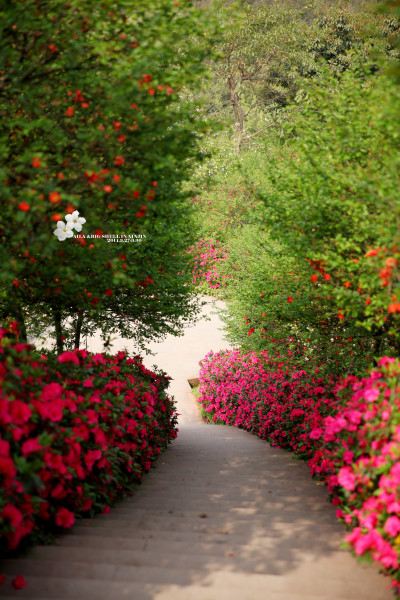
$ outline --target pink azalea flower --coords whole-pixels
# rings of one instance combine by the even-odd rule
[[[384,527],[384,531],[390,535],[390,536],[395,537],[400,533],[400,519],[396,516],[390,516],[386,521]]]
[[[356,484],[356,480],[353,470],[348,467],[343,467],[339,470],[338,477],[338,481],[341,486],[345,489],[349,491],[354,491]]]
[[[368,402],[372,402],[376,400],[379,396],[379,390],[376,388],[369,388],[364,391],[364,397]]]
[[[79,365],[79,359],[77,354],[76,351],[66,351],[62,353],[57,358],[58,362],[63,363],[71,362],[72,364]]]

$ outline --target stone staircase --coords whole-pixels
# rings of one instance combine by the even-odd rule
[[[247,433],[224,426],[194,424],[182,426],[179,437],[133,496],[121,502],[106,515],[80,521],[71,532],[59,537],[56,545],[36,547],[25,557],[3,562],[2,569],[11,576],[23,573],[28,581],[27,589],[12,593],[8,586],[3,586],[1,598],[21,597],[36,600],[61,600],[81,598],[87,600],[131,599],[136,600],[327,600],[387,600],[391,597],[386,580],[372,567],[359,565],[347,551],[340,549],[343,530],[336,520],[333,508],[328,504],[324,488],[311,480],[306,466],[286,452],[275,449]]]
[[[174,349],[175,340],[167,340],[157,354],[159,364],[175,376],[173,391],[178,399],[181,419],[179,436],[132,496],[122,501],[107,514],[79,521],[71,532],[59,537],[55,545],[36,547],[23,557],[2,562],[0,570],[8,575],[7,583],[0,587],[0,597],[6,600],[17,597],[35,600],[388,600],[392,598],[388,583],[373,566],[361,566],[341,545],[344,531],[336,519],[323,487],[311,479],[306,465],[285,451],[274,449],[250,434],[230,427],[202,424],[187,385],[187,378],[196,374],[197,360],[211,347],[218,348],[215,320],[191,329]],[[28,584],[24,590],[14,591],[8,581],[17,574],[24,574]]]

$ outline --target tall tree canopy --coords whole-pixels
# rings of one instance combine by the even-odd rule
[[[191,210],[181,186],[198,157],[198,139],[204,127],[196,115],[195,102],[181,99],[182,86],[194,91],[204,71],[203,61],[208,52],[212,29],[203,12],[192,7],[191,3],[166,0],[118,0],[114,2],[94,0],[8,0],[0,8],[1,51],[0,56],[0,179],[2,203],[0,214],[0,317],[12,316],[33,332],[51,324],[55,327],[59,351],[64,342],[79,344],[80,333],[98,327],[107,334],[117,331],[140,342],[178,329],[197,312],[190,284],[190,257],[186,250],[192,241]],[[76,211],[85,221],[81,233],[97,238],[72,237],[60,242],[53,233],[57,223]],[[106,241],[105,234],[126,234],[125,241]]]

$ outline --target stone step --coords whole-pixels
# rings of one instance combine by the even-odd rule
[[[318,574],[314,562],[302,564],[300,569],[286,571],[285,576],[258,574],[247,574],[247,571],[218,569],[218,565],[211,565],[203,570],[156,567],[139,567],[98,563],[92,564],[86,562],[19,559],[14,561],[6,561],[4,572],[10,576],[23,572],[33,593],[41,591],[43,599],[58,593],[63,597],[71,597],[71,593],[89,600],[104,598],[124,598],[128,592],[131,598],[144,598],[143,591],[154,592],[148,598],[164,597],[154,593],[158,588],[169,588],[170,598],[177,598],[172,592],[193,585],[200,586],[209,591],[214,587],[214,600],[220,600],[219,591],[224,588],[231,588],[231,597],[239,599],[247,598],[252,600],[270,598],[272,593],[291,594],[296,600],[313,596],[320,598],[327,594],[336,599],[341,597],[347,600],[389,600],[388,591],[382,580],[377,576],[376,586],[371,590],[371,575],[368,582],[362,580],[362,568],[357,566],[360,574],[352,570],[349,574],[334,576],[334,565],[332,564],[333,577],[327,580],[324,567]],[[58,580],[58,588],[54,584],[54,580]],[[35,586],[34,577],[39,578]],[[329,562],[329,556],[325,560]]]
[[[171,461],[170,465],[163,467],[153,468],[149,475],[150,479],[148,482],[150,484],[151,480],[160,477],[162,482],[165,482],[170,473],[175,481],[190,477],[194,480],[200,476],[204,477],[205,481],[215,481],[221,477],[228,480],[230,475],[235,467],[231,467],[227,466],[225,460],[220,467],[212,464],[208,464],[196,469],[191,468],[187,465],[180,465],[180,461]],[[289,463],[290,467],[283,464],[269,468],[269,464],[264,462],[263,468],[268,468],[268,472],[271,471],[270,476],[266,478],[261,477],[259,481],[260,485],[271,485],[271,481],[285,481],[282,471],[288,471],[300,484],[305,474],[309,475],[309,470],[296,463]],[[253,485],[257,485],[258,481],[256,475],[254,465],[242,465],[243,474],[237,473],[238,481],[241,483]],[[182,469],[179,473],[173,471],[177,465]],[[246,478],[244,474],[247,469],[250,477]],[[313,480],[309,479],[309,484],[312,484]],[[141,485],[147,485],[146,481]],[[256,458],[262,460],[261,456]]]
[[[218,514],[223,514],[229,512],[248,514],[257,514],[261,517],[277,511],[290,511],[290,513],[302,513],[306,512],[319,513],[321,512],[334,514],[334,508],[326,501],[320,501],[316,498],[289,500],[283,498],[279,500],[274,499],[261,501],[253,501],[231,502],[205,496],[206,497],[191,500],[186,498],[186,494],[181,500],[172,494],[168,496],[161,496],[155,499],[145,498],[138,498],[133,501],[128,501],[112,510],[107,517],[135,514],[144,511],[148,514],[173,511],[182,513],[184,511],[188,514],[207,508],[209,513]]]
[[[285,484],[285,486],[271,485],[262,487],[258,486],[243,486],[242,490],[236,485],[229,484],[223,485],[204,485],[196,489],[188,481],[172,489],[171,485],[162,487],[155,484],[148,487],[144,487],[139,490],[132,496],[127,497],[115,504],[115,507],[127,504],[132,504],[143,499],[149,499],[156,500],[157,498],[161,501],[166,497],[172,497],[179,501],[181,498],[172,492],[177,491],[184,491],[187,498],[191,501],[207,499],[217,499],[223,502],[228,502],[232,503],[232,493],[237,503],[248,502],[259,503],[275,501],[284,501],[290,503],[298,503],[315,501],[323,502],[325,506],[330,506],[329,499],[325,489],[312,485],[304,485],[303,487]],[[155,499],[155,491],[157,495]]]
[[[198,444],[193,443],[192,439],[178,450],[176,446],[169,447],[170,457],[167,462],[163,454],[160,460],[153,465],[152,473],[171,469],[174,464],[181,463],[183,467],[196,472],[206,471],[205,464],[214,466],[216,470],[224,472],[233,468],[238,469],[238,476],[243,477],[247,466],[250,470],[250,476],[254,477],[256,472],[254,460],[254,455],[263,460],[264,464],[271,465],[271,472],[279,475],[279,469],[283,467],[290,470],[299,472],[309,472],[307,464],[288,452],[277,455],[269,453],[267,442],[261,442],[261,447],[257,448],[254,444],[255,438],[248,434],[244,434],[251,437],[241,440],[234,435],[231,444],[224,440],[217,440],[215,434],[198,440]],[[267,481],[270,470],[260,473],[260,480]],[[235,450],[239,444],[241,448],[240,456]],[[211,454],[208,450],[207,443],[215,453]]]
[[[302,564],[314,563],[314,577],[322,576],[328,579],[350,575],[355,569],[346,552],[332,552],[329,559],[334,561],[334,570],[331,562],[327,565],[325,560],[318,559],[316,551],[292,548],[289,544],[282,546],[259,547],[255,545],[232,547],[229,550],[210,545],[198,549],[193,545],[178,543],[172,549],[158,547],[155,543],[152,547],[145,546],[128,549],[72,546],[54,548],[50,546],[37,547],[31,551],[27,557],[31,561],[48,561],[67,562],[72,558],[80,563],[110,564],[122,566],[145,567],[157,567],[176,569],[206,569],[211,565],[216,565],[219,570],[231,570],[235,565],[236,561],[240,561],[241,570],[249,574],[256,573],[282,575],[288,569],[296,568],[300,553]]]
[[[139,528],[146,529],[170,530],[172,528],[195,530],[198,526],[205,527],[228,527],[236,531],[247,531],[250,536],[252,531],[256,530],[261,534],[267,534],[277,524],[286,525],[286,529],[290,532],[292,528],[301,527],[304,531],[311,525],[318,525],[323,528],[327,524],[335,525],[335,517],[328,513],[319,513],[317,519],[314,514],[304,514],[300,511],[290,513],[286,515],[250,515],[246,516],[235,513],[224,513],[216,514],[203,512],[199,510],[196,516],[182,514],[155,512],[154,513],[134,515],[130,518],[124,515],[119,518],[110,514],[92,520],[84,519],[77,521],[75,528],[90,528],[94,529],[101,528],[105,530],[118,527],[134,530]],[[206,519],[201,515],[207,514]],[[340,528],[339,523],[336,526]]]
[[[128,550],[158,551],[171,554],[184,552],[190,554],[224,555],[229,556],[233,554],[238,557],[257,553],[264,560],[272,553],[285,552],[286,558],[291,553],[301,551],[309,552],[324,551],[330,550],[344,555],[348,562],[348,550],[341,549],[339,540],[321,540],[317,538],[312,540],[300,540],[287,538],[277,541],[276,537],[260,538],[255,538],[248,542],[243,542],[241,535],[232,540],[232,536],[203,536],[197,539],[192,535],[171,538],[171,535],[158,535],[151,537],[136,537],[122,538],[94,536],[89,535],[85,536],[80,535],[67,537],[58,542],[57,547],[81,548],[94,549],[98,548]]]
[[[206,478],[215,479],[218,474],[222,474],[226,478],[233,468],[237,471],[236,475],[242,481],[246,481],[257,482],[257,474],[254,461],[248,464],[228,466],[226,458],[224,456],[218,464],[209,464],[205,467],[204,462],[200,465],[194,466],[192,462],[197,460],[198,452],[192,452],[192,455],[187,463],[181,465],[186,475],[193,473],[199,473],[204,474]],[[284,472],[289,470],[292,475],[300,480],[302,475],[310,473],[308,466],[304,463],[301,463],[288,455],[287,460],[283,461],[276,461],[268,457],[261,457],[258,453],[254,453],[258,460],[263,460],[263,467],[269,468],[261,474],[259,480],[261,484],[268,484],[273,479],[280,480],[284,479]],[[159,476],[165,476],[166,473],[170,473],[174,478],[178,479],[182,476],[180,472],[174,472],[174,467],[182,462],[184,462],[172,456],[170,462],[162,464],[155,463],[147,478],[142,485]],[[219,452],[210,439],[208,443],[213,452]],[[246,471],[248,471],[249,479],[246,478]],[[234,448],[231,448],[230,453],[235,452]],[[213,471],[209,470],[212,465]],[[171,449],[167,451],[174,453]]]
[[[279,544],[280,549],[288,547],[294,549],[301,548],[312,549],[323,548],[327,550],[333,549],[339,552],[343,537],[335,530],[324,529],[323,537],[319,528],[307,529],[307,535],[294,532],[292,536],[285,536],[283,531],[274,531],[265,536],[254,533],[250,539],[246,538],[239,534],[211,534],[200,532],[196,533],[185,531],[143,531],[129,532],[126,536],[118,535],[119,531],[115,532],[107,531],[107,535],[103,536],[103,532],[98,530],[95,532],[90,529],[77,531],[58,538],[57,545],[62,546],[111,547],[127,549],[146,546],[150,547],[157,546],[166,550],[170,547],[173,552],[176,546],[178,552],[181,546],[191,547],[196,550],[204,545],[215,547],[216,551],[221,552],[223,548],[231,547],[237,549],[253,546],[265,548],[274,548]],[[343,550],[347,556],[348,551]]]
[[[170,477],[163,474],[159,474],[159,480],[145,481],[139,489],[135,491],[133,497],[137,497],[140,493],[145,493],[151,490],[159,489],[161,493],[169,492],[172,486],[178,489],[184,489],[191,493],[206,493],[211,490],[214,493],[227,493],[236,491],[238,495],[261,494],[268,493],[268,490],[272,490],[272,493],[278,495],[289,494],[295,492],[300,495],[310,495],[311,498],[313,492],[319,494],[323,497],[328,498],[325,488],[322,483],[315,480],[306,480],[310,476],[304,474],[299,477],[290,476],[290,482],[283,478],[270,480],[267,482],[258,484],[257,480],[252,481],[235,479],[234,481],[227,477],[218,475],[216,478],[207,478],[207,476],[202,474],[197,476],[190,475],[177,477],[174,475]],[[193,484],[197,480],[203,481],[201,486]]]
[[[37,594],[32,595],[32,590],[29,585],[27,590],[21,590],[15,591],[12,587],[11,583],[6,583],[8,584],[3,584],[3,591],[4,592],[0,591],[0,598],[3,600],[15,600],[18,596],[18,598],[23,597],[30,600],[41,600],[44,598],[42,594],[37,595]],[[57,596],[46,597],[46,600],[64,600],[65,597]]]
[[[263,498],[267,495],[276,498],[281,498],[287,495],[296,496],[302,498],[307,497],[312,498],[316,495],[322,499],[329,503],[328,496],[324,488],[319,491],[317,482],[311,482],[311,487],[309,482],[296,485],[293,481],[288,491],[287,485],[283,486],[272,484],[260,486],[247,484],[241,488],[236,484],[225,482],[225,485],[219,480],[211,484],[205,482],[202,486],[194,486],[192,482],[186,481],[180,484],[189,498],[203,497],[211,495],[226,497],[231,490],[236,492],[236,496],[238,500],[250,500],[256,497]],[[161,484],[155,481],[146,483],[132,495],[127,497],[116,504],[117,506],[128,501],[134,501],[142,497],[153,497],[155,491],[162,496],[171,494],[171,485],[166,483]]]
[[[155,464],[155,470],[159,470],[166,466],[170,467],[175,462],[180,461],[191,469],[198,469],[203,467],[205,461],[209,464],[219,465],[224,469],[228,467],[234,467],[248,465],[254,465],[252,458],[255,452],[271,463],[274,470],[277,470],[279,464],[285,463],[294,465],[302,469],[308,467],[294,455],[284,451],[281,453],[273,453],[266,442],[262,442],[258,448],[254,444],[257,438],[248,438],[247,432],[241,440],[237,435],[237,430],[233,430],[232,440],[220,439],[216,438],[216,433],[204,435],[204,429],[201,429],[201,434],[195,440],[192,435],[187,437],[186,442],[181,437],[178,444],[170,445],[171,459],[167,461],[162,455],[160,461]],[[210,454],[204,442],[211,442],[213,448],[220,451],[216,454]],[[239,443],[243,451],[240,455],[232,452],[232,448]]]
[[[254,508],[262,512],[280,510],[283,508],[286,510],[301,510],[302,506],[306,510],[335,512],[333,506],[329,503],[327,498],[318,496],[317,494],[311,495],[285,497],[283,494],[278,497],[270,493],[266,493],[262,496],[237,498],[229,500],[229,497],[222,494],[214,493],[206,493],[196,496],[192,495],[188,496],[182,490],[182,497],[178,496],[172,492],[166,493],[162,493],[156,492],[131,499],[126,500],[113,507],[111,514],[120,512],[124,510],[146,509],[150,512],[155,509],[158,510],[168,504],[180,509],[187,507],[193,510],[197,506],[208,503],[212,509],[218,512],[222,512],[228,509],[245,508]]]
[[[207,519],[200,519],[196,522],[191,519],[178,519],[158,522],[148,521],[138,524],[118,522],[110,523],[106,526],[102,525],[78,525],[74,528],[77,534],[97,535],[107,537],[125,537],[134,535],[140,532],[146,535],[159,533],[188,532],[192,534],[201,533],[212,535],[231,535],[242,536],[243,540],[250,539],[255,535],[265,537],[280,538],[288,534],[289,523],[280,523],[279,529],[276,524],[265,524],[252,527],[249,523],[244,522],[218,523],[212,523]],[[290,537],[299,536],[312,541],[314,535],[325,536],[330,535],[331,531],[337,532],[332,522],[332,528],[327,529],[325,524],[323,528],[309,528],[310,522],[298,522],[290,523]]]
[[[97,585],[94,590],[92,583],[79,579],[74,586],[69,582],[50,578],[46,579],[46,588],[42,586],[40,580],[30,578],[27,588],[14,593],[9,589],[10,595],[0,594],[1,600],[15,600],[16,597],[28,600],[76,600],[83,597],[89,600],[197,600],[266,600],[265,592],[251,588],[246,590],[239,588],[239,590],[228,587],[210,588],[197,584],[181,587],[177,585],[165,587],[135,584],[134,583],[110,584],[104,590],[104,584],[100,590]],[[297,594],[281,592],[268,592],[267,600],[332,600],[332,595]],[[347,596],[337,596],[334,600],[347,600]]]

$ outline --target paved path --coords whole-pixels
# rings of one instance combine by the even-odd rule
[[[157,353],[156,359],[147,359],[150,366],[154,361],[174,375],[173,390],[177,397],[181,417],[179,437],[162,457],[134,496],[121,502],[107,515],[80,521],[71,532],[59,538],[56,546],[37,547],[25,558],[7,562],[2,568],[10,575],[24,573],[30,587],[14,593],[4,586],[0,598],[17,597],[41,600],[305,600],[391,600],[386,581],[373,567],[361,567],[348,552],[340,549],[343,530],[336,520],[323,487],[310,479],[307,466],[284,451],[270,448],[266,443],[245,432],[229,427],[201,424],[186,382],[187,378],[197,375],[199,359],[210,349],[225,347],[217,316],[210,321],[201,323],[187,331],[185,339],[169,340],[153,348]]]

